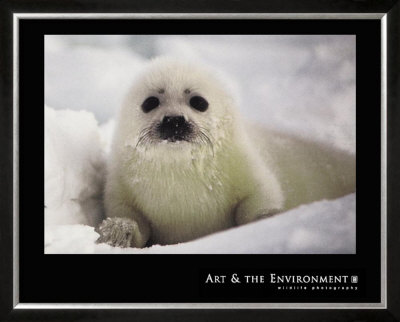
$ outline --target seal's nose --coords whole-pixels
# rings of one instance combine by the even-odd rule
[[[183,140],[187,140],[188,135],[191,133],[191,128],[190,123],[187,122],[183,116],[165,116],[161,122],[158,127],[161,139],[166,140],[173,142]]]

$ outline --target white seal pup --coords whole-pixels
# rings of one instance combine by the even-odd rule
[[[299,193],[290,191],[290,182],[283,174],[281,185],[279,176],[286,171],[275,170],[281,163],[265,150],[262,157],[253,146],[254,140],[249,139],[235,107],[234,99],[214,73],[195,64],[184,63],[169,59],[156,59],[149,68],[136,82],[124,101],[114,135],[105,189],[105,209],[107,218],[98,228],[100,235],[98,241],[121,247],[143,247],[150,244],[169,244],[188,241],[232,226],[244,224],[275,213],[300,203],[284,200]],[[288,187],[288,197],[281,186]],[[347,189],[338,188],[344,195]]]

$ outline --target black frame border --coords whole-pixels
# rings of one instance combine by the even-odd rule
[[[110,3],[98,0],[69,2],[65,1],[14,1],[3,1],[0,5],[0,106],[5,107],[0,110],[0,176],[1,188],[0,211],[2,215],[0,229],[0,251],[2,258],[0,267],[0,320],[23,321],[37,320],[44,321],[63,320],[67,321],[78,318],[83,321],[98,320],[122,321],[128,319],[169,321],[207,318],[211,320],[228,319],[232,321],[246,320],[261,321],[267,317],[272,321],[298,321],[306,319],[310,321],[350,321],[355,320],[378,321],[397,321],[400,317],[400,291],[400,263],[398,254],[400,246],[399,223],[400,199],[396,197],[400,187],[400,170],[396,165],[400,164],[399,154],[396,149],[400,144],[400,130],[396,125],[400,124],[399,100],[400,92],[400,59],[400,3],[396,1],[374,1],[366,3],[359,1],[329,1],[325,2],[311,1],[304,2],[288,1],[284,5],[278,1],[264,2],[252,0],[248,2],[222,1],[203,1],[200,5],[190,1],[174,2],[167,2],[163,5],[155,1],[142,2],[138,1],[114,1]],[[13,81],[12,60],[13,55],[12,34],[13,13],[78,12],[82,13],[107,12],[130,12],[134,13],[145,12],[215,12],[213,11],[237,13],[251,12],[280,13],[369,13],[380,12],[387,13],[387,165],[388,172],[387,193],[387,309],[337,310],[299,310],[295,309],[287,310],[282,309],[270,310],[175,310],[99,310],[59,309],[22,310],[13,308],[13,187],[13,110],[12,105]]]

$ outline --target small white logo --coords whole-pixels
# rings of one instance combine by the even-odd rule
[[[358,276],[351,276],[351,283],[358,283]]]

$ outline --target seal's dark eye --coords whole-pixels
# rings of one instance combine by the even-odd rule
[[[208,107],[208,103],[207,100],[200,96],[193,96],[190,100],[189,102],[191,107],[192,107],[197,110],[202,112],[206,111]]]
[[[152,96],[150,97],[149,97],[143,102],[141,106],[144,113],[147,113],[154,109],[160,105],[160,102],[158,98],[153,96]]]

